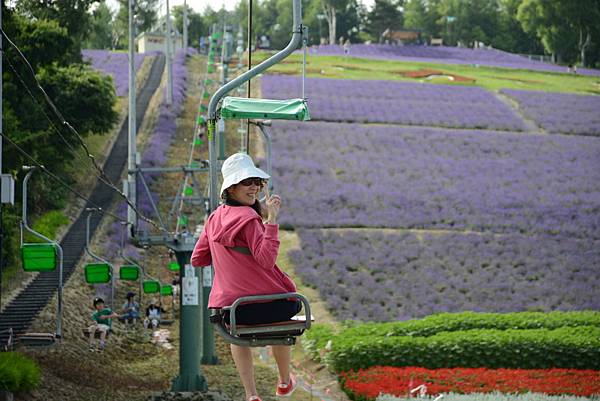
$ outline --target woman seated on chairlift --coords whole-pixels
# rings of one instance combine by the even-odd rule
[[[270,176],[255,166],[251,158],[242,152],[229,157],[222,165],[223,184],[220,193],[225,202],[210,215],[192,254],[191,262],[196,268],[213,265],[215,273],[208,308],[219,308],[230,306],[236,299],[245,296],[295,292],[296,288],[291,279],[275,264],[279,247],[277,219],[282,199],[277,195],[266,196],[266,220],[258,197]],[[288,320],[301,310],[301,301],[277,300],[270,302],[243,304],[236,309],[236,323],[241,324],[265,324]],[[246,393],[247,401],[260,401],[254,381],[252,355],[250,347],[231,344],[231,352]],[[290,372],[291,346],[273,344],[272,349],[278,368],[279,378],[276,389],[276,396],[289,396],[295,390],[296,380]]]

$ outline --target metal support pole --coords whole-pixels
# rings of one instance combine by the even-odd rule
[[[184,0],[183,9],[183,49],[186,50],[188,46],[188,17],[187,12],[188,14],[187,7],[187,0]]]
[[[173,101],[172,73],[172,65],[171,32],[170,10],[169,1],[170,0],[166,0],[166,21],[165,25],[166,31],[165,35],[166,57],[167,83],[167,93],[166,104],[171,105]]]
[[[135,62],[135,47],[134,43],[135,29],[133,14],[134,14],[133,0],[129,0],[129,99],[128,122],[128,188],[127,192],[129,201],[135,206],[137,203],[135,167],[136,169],[136,155],[137,151],[136,146],[136,111]],[[131,232],[135,232],[136,220],[135,210],[130,206],[127,207],[127,221],[134,228]]]
[[[181,285],[180,298],[180,338],[179,359],[180,369],[179,376],[172,380],[172,391],[207,391],[208,387],[206,380],[201,371],[200,358],[201,344],[197,336],[201,331],[201,324],[200,287],[200,281],[196,271],[189,263],[193,248],[193,243],[189,249],[179,249],[174,251],[180,267],[180,281]]]
[[[210,321],[210,313],[208,307],[208,300],[212,285],[213,270],[212,266],[208,266],[201,269],[202,273],[202,285],[201,289],[202,297],[202,354],[201,363],[208,365],[215,365],[219,362],[215,352],[214,335],[213,326]]]

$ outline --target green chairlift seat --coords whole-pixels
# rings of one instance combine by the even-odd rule
[[[112,277],[110,264],[106,263],[90,263],[85,265],[84,269],[85,275],[85,279],[88,284],[97,284],[106,283],[110,282]]]
[[[21,246],[22,265],[24,270],[28,272],[53,271],[57,268],[57,251],[54,244],[46,243],[26,243]]]
[[[124,265],[120,267],[119,272],[119,279],[125,281],[137,281],[139,278],[139,267],[135,265]]]
[[[232,97],[224,97],[220,111],[222,119],[276,119],[305,121],[310,120],[310,117],[306,101],[307,100],[301,99],[275,100],[269,99]]]
[[[160,289],[160,295],[163,296],[172,296],[173,294],[173,289],[171,285],[162,285]]]
[[[158,281],[154,280],[147,280],[142,283],[142,288],[144,293],[146,294],[150,294],[159,293],[161,288],[160,284]]]

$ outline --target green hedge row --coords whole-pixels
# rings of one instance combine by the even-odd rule
[[[565,327],[552,330],[546,329],[516,330],[471,330],[439,333],[429,337],[367,336],[354,337],[339,335],[333,340],[332,349],[327,353],[325,358],[329,366],[336,372],[360,369],[378,365],[385,366],[419,366],[429,368],[470,367],[505,368],[559,368],[600,369],[600,328],[588,326],[581,327]]]
[[[438,333],[479,329],[494,329],[498,330],[517,329],[554,329],[562,327],[568,327],[591,326],[600,327],[600,312],[590,311],[577,311],[573,312],[552,312],[546,313],[538,312],[494,313],[463,312],[459,313],[442,313],[429,316],[423,319],[383,323],[366,323],[362,324],[349,321],[344,323],[345,327],[337,334],[330,326],[316,324],[307,333],[303,345],[313,359],[318,360],[323,349],[329,340],[335,341],[336,336],[357,338],[366,336],[373,337],[390,337],[401,336],[424,337],[432,336]]]
[[[458,331],[478,329],[496,329],[500,330],[513,329],[553,329],[563,327],[594,326],[600,327],[600,312],[592,311],[576,311],[572,312],[534,312],[494,313],[463,312],[459,313],[442,313],[429,316],[422,319],[397,322],[381,323],[367,323],[350,327],[344,331],[344,335],[355,336],[408,336],[425,337],[434,335],[440,332]]]
[[[39,382],[40,378],[40,370],[34,361],[16,352],[5,352],[0,354],[0,390],[12,392],[29,391],[35,388]]]

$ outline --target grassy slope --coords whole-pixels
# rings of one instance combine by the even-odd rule
[[[389,80],[411,82],[430,82],[421,78],[417,79],[404,77],[402,73],[424,69],[442,70],[444,73],[457,75],[475,80],[473,84],[453,83],[445,79],[437,80],[437,83],[478,86],[495,91],[503,88],[586,94],[595,94],[600,95],[600,78],[573,74],[546,72],[468,65],[455,65],[439,63],[411,62],[378,60],[362,58],[347,58],[336,56],[312,56],[307,57],[307,76],[323,78]],[[301,55],[295,54],[281,63],[269,69],[269,73],[295,75],[301,73],[302,59]],[[265,53],[258,53],[252,64],[256,64],[266,58]],[[310,98],[310,85],[306,90]]]

